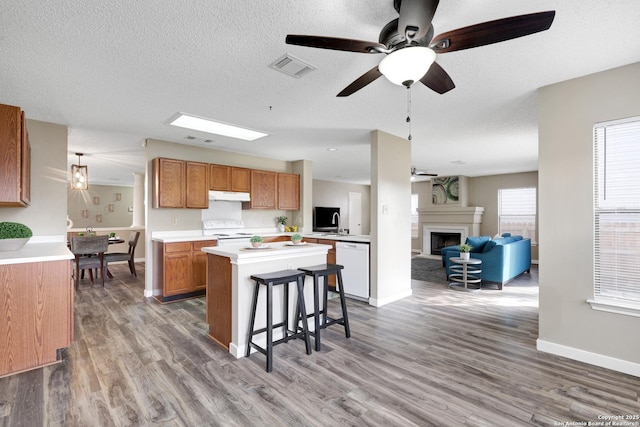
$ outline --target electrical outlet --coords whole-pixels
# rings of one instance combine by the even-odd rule
[[[176,225],[178,224],[178,220],[177,217],[173,217],[172,220],[172,225]]]

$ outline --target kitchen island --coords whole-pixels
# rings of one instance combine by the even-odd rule
[[[0,311],[0,377],[25,371],[60,362],[61,349],[69,347],[73,339],[73,310],[74,288],[71,276],[71,261],[73,257],[62,237],[55,242],[37,243],[38,238],[34,237],[21,249],[16,251],[0,252],[0,298],[3,302]]]
[[[255,283],[249,278],[252,275],[327,263],[327,255],[330,245],[308,243],[295,246],[288,242],[275,242],[266,245],[264,249],[252,249],[246,242],[224,246],[201,248],[207,255],[206,321],[209,326],[209,336],[237,358],[244,357],[250,318],[251,305]],[[256,316],[256,329],[264,327],[266,322],[265,292],[260,292]],[[305,299],[308,313],[313,312],[313,292],[312,279],[307,278],[305,284]],[[274,287],[273,313],[282,313],[282,286]],[[296,295],[293,287],[289,296],[290,318],[292,322]],[[281,330],[274,330],[274,340],[280,339]]]

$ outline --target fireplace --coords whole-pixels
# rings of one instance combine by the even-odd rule
[[[431,240],[431,249],[430,253],[433,255],[441,255],[441,249],[448,246],[452,246],[461,244],[461,238],[462,234],[454,232],[430,232]]]

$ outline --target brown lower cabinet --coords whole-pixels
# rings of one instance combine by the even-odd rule
[[[200,248],[218,245],[216,240],[207,240],[205,241],[191,241],[166,243],[154,242],[154,256],[155,260],[154,281],[154,297],[161,302],[165,303],[204,295],[206,290],[206,253],[202,252]]]
[[[60,361],[60,350],[71,345],[74,331],[73,316],[74,287],[71,275],[71,260],[60,260],[0,265],[0,295],[3,301],[0,310],[0,377],[49,365]]]
[[[327,254],[327,264],[336,264],[336,252],[335,245],[336,241],[327,239],[308,238],[304,238],[304,241],[310,243],[326,244],[331,246]],[[331,275],[328,279],[329,285],[335,287],[336,285],[336,275]]]

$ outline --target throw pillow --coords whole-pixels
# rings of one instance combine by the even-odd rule
[[[472,246],[471,252],[474,253],[482,253],[486,243],[490,241],[491,237],[489,236],[478,236],[476,237],[467,237],[466,242],[468,244]]]

